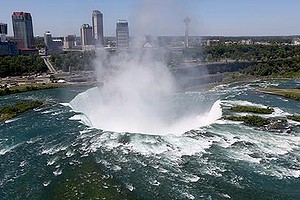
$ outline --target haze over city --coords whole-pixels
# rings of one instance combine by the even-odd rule
[[[115,24],[118,19],[127,19],[129,23],[131,32],[130,36],[135,36],[135,27],[140,27],[141,20],[149,25],[143,27],[145,34],[158,35],[184,35],[182,18],[189,15],[192,19],[190,35],[222,35],[226,36],[259,35],[297,35],[300,31],[300,21],[294,20],[300,17],[298,10],[300,6],[300,2],[296,0],[289,0],[285,1],[275,0],[263,0],[265,1],[253,0],[242,1],[236,0],[229,1],[219,0],[168,0],[164,1],[152,0],[125,0],[119,1],[115,0],[89,1],[75,1],[67,0],[61,1],[55,0],[42,2],[35,0],[22,1],[10,0],[1,2],[0,22],[9,24],[8,30],[8,35],[12,35],[11,17],[11,13],[15,11],[20,11],[31,12],[33,19],[34,35],[43,35],[46,30],[50,30],[54,36],[63,36],[69,34],[74,34],[79,35],[79,29],[82,23],[90,23],[91,11],[97,9],[103,13],[104,19],[104,36],[115,36]],[[147,13],[157,13],[157,15],[148,15],[152,17],[147,18]],[[145,17],[146,21],[141,18]]]

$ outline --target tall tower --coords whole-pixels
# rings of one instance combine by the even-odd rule
[[[5,42],[6,41],[7,29],[8,31],[7,27],[7,24],[4,23],[0,23],[0,42]]]
[[[33,28],[32,22],[32,18],[30,13],[22,12],[13,12],[12,16],[12,20],[13,26],[14,37],[18,44],[18,48],[20,49],[33,48],[34,41]]]
[[[129,33],[128,22],[125,20],[118,20],[118,21],[116,25],[116,31],[117,47],[120,48],[129,48]]]
[[[93,37],[96,46],[103,46],[104,44],[103,26],[103,14],[98,10],[94,10],[92,14],[92,19]]]
[[[52,42],[53,44],[52,40],[52,36],[50,32],[51,31],[46,31],[44,35],[44,41],[46,48],[47,52],[51,52],[52,49],[53,51],[52,46]]]
[[[80,31],[82,43],[82,46],[92,45],[94,44],[93,37],[93,31],[92,26],[91,26],[88,24],[83,24],[81,27]]]
[[[184,20],[185,26],[185,47],[187,48],[189,45],[189,24],[191,21],[192,20],[188,17],[187,16]]]

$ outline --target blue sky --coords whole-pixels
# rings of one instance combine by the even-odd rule
[[[31,12],[33,19],[34,35],[42,35],[47,30],[51,31],[53,36],[63,36],[69,34],[79,34],[79,28],[82,23],[91,23],[91,14],[93,10],[98,9],[104,14],[104,32],[105,36],[115,36],[115,24],[118,19],[127,19],[130,26],[130,36],[149,34],[154,35],[184,35],[184,26],[182,19],[186,16],[192,17],[191,30],[191,35],[231,35],[235,36],[244,35],[291,35],[300,34],[300,0],[45,0],[1,0],[0,15],[0,22],[9,23],[9,35],[12,35],[11,15],[13,11],[22,11]]]

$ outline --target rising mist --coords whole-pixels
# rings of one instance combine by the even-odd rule
[[[117,51],[114,55],[100,50],[95,61],[95,69],[98,79],[103,85],[89,90],[77,96],[71,103],[72,108],[76,111],[84,113],[87,117],[91,126],[104,130],[120,132],[134,132],[152,134],[182,134],[187,131],[214,122],[221,114],[219,103],[218,101],[212,108],[212,112],[207,108],[204,113],[200,114],[200,104],[197,109],[185,111],[185,101],[179,104],[174,96],[178,95],[178,89],[176,81],[166,64],[165,58],[163,50],[154,48],[153,49],[143,48],[143,41],[144,35],[149,34],[149,31],[154,30],[158,33],[160,28],[164,31],[168,29],[173,30],[175,26],[179,26],[184,32],[183,16],[184,18],[183,1],[145,1],[139,5],[139,14],[133,24],[133,29],[137,35],[132,43],[130,51]],[[180,19],[179,25],[170,22]]]

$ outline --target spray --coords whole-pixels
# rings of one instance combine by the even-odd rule
[[[187,113],[185,102],[178,103],[174,97],[179,95],[175,79],[166,64],[163,50],[154,48],[142,48],[141,41],[141,37],[136,37],[137,39],[132,45],[130,51],[119,51],[115,54],[111,54],[104,51],[99,51],[97,59],[95,61],[95,70],[99,81],[103,82],[103,86],[93,88],[77,96],[70,103],[72,107],[75,111],[82,112],[89,120],[89,124],[95,127],[103,130],[119,132],[133,132],[151,134],[181,134],[192,129],[211,123],[220,117],[220,102],[216,102],[211,110],[213,114],[206,110],[203,114],[199,115],[200,109],[191,109]],[[157,29],[161,23],[161,19],[167,20],[175,20],[177,17],[181,25],[184,14],[179,15],[179,8],[183,7],[173,1],[165,0],[167,1],[145,1],[138,10],[144,12],[133,24],[135,33],[139,35],[143,35],[150,32],[143,32]],[[160,10],[165,12],[150,12],[154,10]],[[160,18],[157,13],[165,15],[164,17]],[[162,27],[166,28],[166,24],[165,20]],[[157,16],[160,20],[156,20]],[[178,12],[173,12],[178,9]]]

